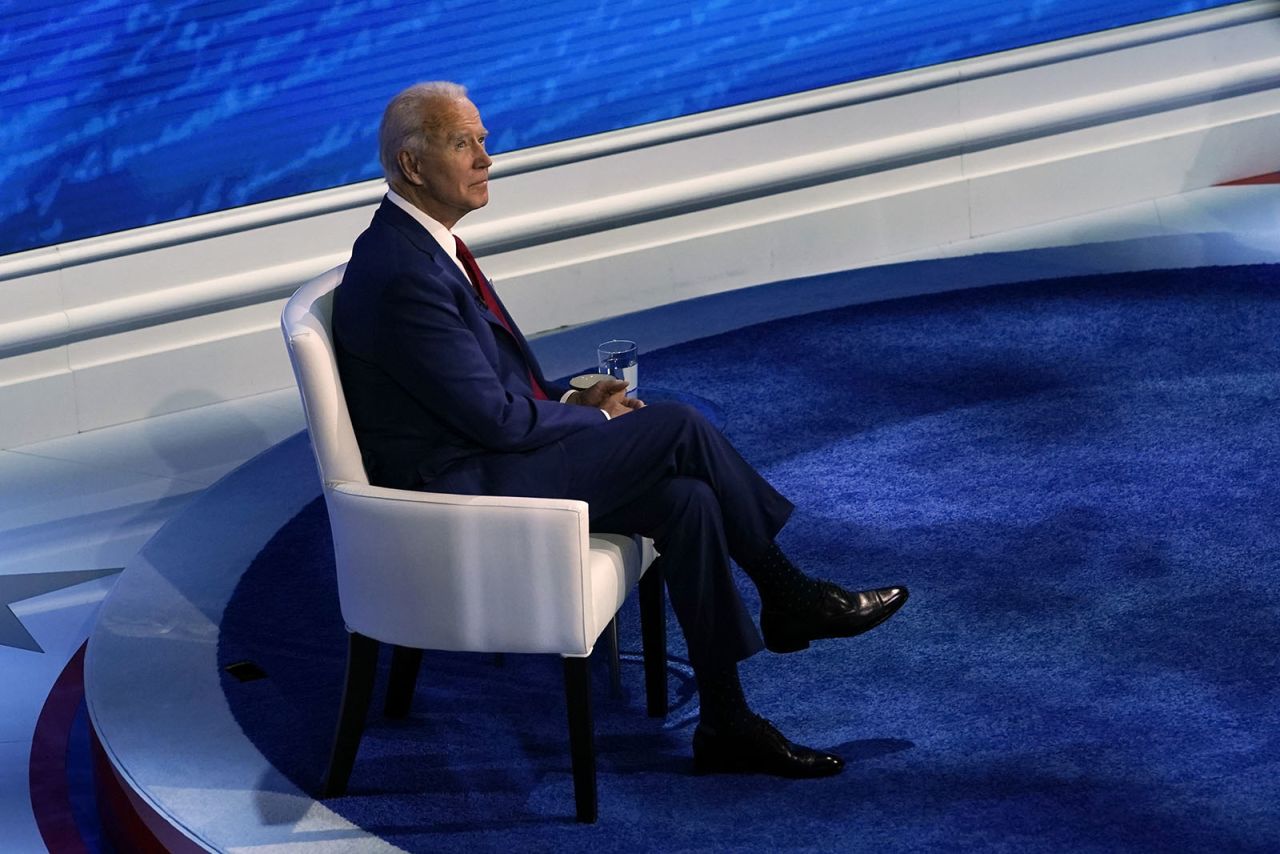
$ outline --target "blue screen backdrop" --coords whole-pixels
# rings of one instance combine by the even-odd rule
[[[24,0],[0,0],[0,255],[378,177],[375,128],[386,100],[406,84],[425,79],[453,79],[468,85],[492,133],[491,151],[502,152],[1227,4],[1202,0],[1036,0],[1019,4],[989,0],[887,0],[852,4],[827,0],[548,0],[410,3],[387,0],[185,0],[155,3],[89,0],[47,4]]]

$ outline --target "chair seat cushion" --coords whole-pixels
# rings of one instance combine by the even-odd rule
[[[591,616],[593,620],[594,637],[598,638],[620,608],[642,574],[641,552],[634,538],[622,535],[593,533],[590,537],[590,570],[592,578],[592,589]]]

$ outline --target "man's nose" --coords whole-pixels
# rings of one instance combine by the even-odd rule
[[[475,164],[475,168],[489,168],[493,161],[484,149],[480,149]]]

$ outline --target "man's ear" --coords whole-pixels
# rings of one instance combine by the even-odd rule
[[[416,160],[408,150],[402,149],[397,153],[397,162],[403,177],[406,182],[415,186],[422,186],[424,182],[418,171]]]

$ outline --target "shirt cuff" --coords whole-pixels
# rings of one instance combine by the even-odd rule
[[[577,390],[571,389],[561,396],[560,401],[562,403],[568,403],[569,397]],[[599,409],[605,417],[607,422],[612,419],[608,412],[603,409]]]

